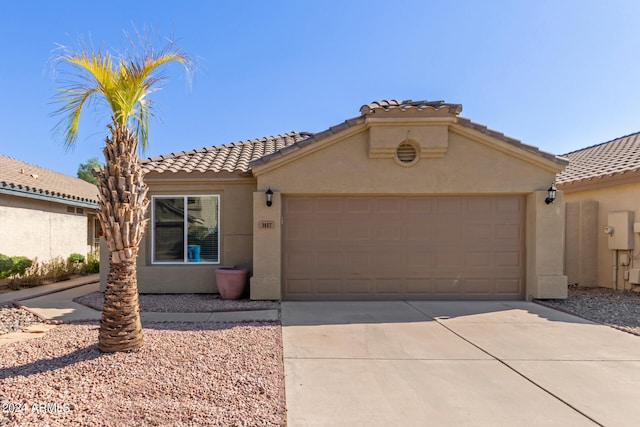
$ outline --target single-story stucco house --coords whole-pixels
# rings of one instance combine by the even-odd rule
[[[567,279],[564,273],[564,205],[560,191],[555,202],[549,203],[548,189],[568,162],[460,116],[462,105],[435,101],[391,101],[372,102],[360,108],[360,115],[319,133],[297,132],[159,156],[142,161],[151,200],[150,224],[139,252],[138,273],[140,293],[196,293],[216,291],[215,269],[221,265],[249,268],[251,299],[286,300],[393,300],[397,299],[502,300],[567,297]]]
[[[569,153],[564,156],[570,161],[569,166],[557,177],[557,187],[564,192],[567,212],[566,223],[566,273],[570,284],[582,286],[599,286],[617,289],[631,289],[640,286],[640,272],[636,249],[640,249],[640,132]]]
[[[98,187],[83,180],[5,156],[0,154],[0,253],[9,256],[24,256],[41,261],[46,261],[59,257],[66,259],[72,252],[85,255],[98,247],[98,233],[100,228],[95,213],[97,207]]]

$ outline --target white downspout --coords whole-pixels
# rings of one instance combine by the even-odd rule
[[[613,285],[614,290],[618,291],[618,250],[614,250],[613,257]]]

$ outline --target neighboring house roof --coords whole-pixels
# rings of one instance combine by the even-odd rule
[[[16,196],[50,200],[62,203],[77,205],[93,208],[97,207],[98,187],[83,180],[5,156],[0,154],[0,193],[10,194]]]
[[[556,184],[561,185],[576,184],[582,182],[591,181],[608,177],[613,177],[627,173],[640,171],[640,133],[635,133],[569,153],[563,156],[569,160],[569,165],[562,173],[558,174]]]
[[[551,160],[559,164],[565,165],[567,161],[552,154],[541,151],[536,147],[531,146],[462,117],[458,117],[463,105],[446,103],[442,101],[383,100],[363,105],[360,110],[361,115],[350,119],[319,133],[295,132],[280,135],[188,151],[150,158],[141,161],[144,171],[162,173],[168,171],[175,172],[233,172],[249,173],[253,167],[265,163],[352,127],[364,123],[366,118],[375,115],[397,117],[397,114],[409,114],[426,110],[430,110],[455,118],[455,124],[471,129]]]

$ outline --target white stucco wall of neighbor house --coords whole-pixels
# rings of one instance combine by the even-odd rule
[[[86,214],[68,213],[65,205],[48,202],[38,202],[40,209],[12,206],[0,206],[0,253],[10,256],[24,256],[41,261],[46,261],[58,257],[66,258],[72,253],[86,254],[89,250],[88,241],[88,222]]]

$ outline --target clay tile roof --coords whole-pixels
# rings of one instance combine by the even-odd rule
[[[437,115],[454,115],[457,124],[472,129],[552,160],[562,165],[566,164],[566,160],[545,152],[464,118],[458,116],[462,109],[462,105],[446,103],[442,101],[382,100],[363,105],[360,110],[361,115],[347,120],[318,133],[294,132],[280,135],[182,152],[151,158],[141,161],[144,171],[161,173],[168,172],[227,172],[248,174],[253,167],[266,163],[273,159],[281,156],[365,122],[368,115],[375,114],[388,114],[397,118],[396,114],[422,112],[426,114],[433,111]]]
[[[302,132],[290,132],[290,133],[233,143],[174,153],[146,159],[141,161],[145,173],[152,172],[162,173],[167,172],[217,172],[246,173],[250,171],[251,162],[310,138],[313,134]]]
[[[97,204],[98,192],[97,186],[80,179],[21,161],[0,154],[0,190],[28,196],[53,199],[58,201],[91,205]]]
[[[462,111],[462,104],[457,104],[445,103],[443,100],[435,101],[420,100],[422,101],[405,100],[401,101],[397,100],[382,100],[363,105],[360,109],[360,112],[364,115],[373,114],[379,111],[384,111],[386,112],[396,110],[402,111],[415,110],[420,111],[428,109],[431,110],[446,110],[450,113],[457,115]]]
[[[557,176],[557,184],[565,184],[620,174],[627,172],[634,172],[640,170],[640,133],[635,133],[569,153],[563,156],[569,160],[569,166]]]

